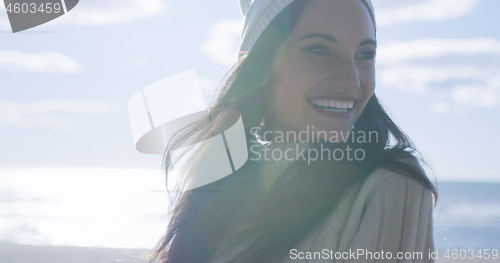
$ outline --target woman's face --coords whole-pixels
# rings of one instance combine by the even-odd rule
[[[309,130],[320,131],[333,131],[342,132],[346,135],[362,112],[367,102],[374,92],[375,86],[375,76],[374,59],[376,48],[376,44],[374,27],[368,10],[361,0],[314,0],[307,4],[288,41],[275,58],[274,65],[275,70],[269,84],[271,93],[269,103],[272,110],[270,121],[273,130],[290,131],[304,131],[309,125]]]

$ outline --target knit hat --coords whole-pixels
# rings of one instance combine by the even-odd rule
[[[295,0],[239,0],[241,11],[244,17],[244,25],[241,38],[240,51],[240,56],[250,51],[257,41],[259,37],[270,23],[283,9]],[[374,9],[371,0],[361,0],[366,4],[372,18],[375,27],[375,22]]]

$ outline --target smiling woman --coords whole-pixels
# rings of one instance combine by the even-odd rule
[[[240,4],[245,17],[245,23],[239,61],[224,85],[213,108],[224,107],[238,110],[241,114],[247,134],[249,156],[253,153],[271,153],[272,158],[251,158],[238,170],[223,179],[190,191],[179,191],[167,233],[150,262],[279,262],[316,260],[325,262],[338,261],[374,262],[378,259],[391,259],[395,261],[433,262],[428,253],[433,251],[432,220],[432,194],[436,195],[435,188],[426,176],[416,157],[412,143],[387,115],[375,96],[375,68],[376,36],[374,12],[370,0],[241,0]],[[167,177],[172,166],[170,151],[187,142],[210,133],[224,122],[225,115],[206,115],[187,127],[170,141],[165,160]],[[297,134],[302,139],[284,142],[276,138],[276,134]],[[203,160],[206,151],[198,149],[190,165]],[[338,158],[340,153],[362,152],[357,158]],[[376,140],[358,139],[357,134],[376,134]],[[327,136],[333,133],[342,134],[346,139],[333,141]],[[285,157],[292,149],[301,154],[292,159]],[[186,181],[192,179],[187,172]]]
[[[271,82],[271,98],[269,107],[274,109],[270,118],[272,123],[282,126],[271,129],[299,130],[303,129],[308,125],[315,125],[318,129],[330,131],[334,130],[346,132],[351,130],[373,93],[375,88],[375,70],[374,63],[376,43],[375,36],[375,30],[368,10],[361,1],[339,1],[335,3],[328,1],[312,1],[304,10],[302,16],[294,28],[280,57]]]

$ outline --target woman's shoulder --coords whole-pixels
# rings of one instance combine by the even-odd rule
[[[346,251],[350,248],[381,249],[387,251],[398,252],[398,248],[407,248],[407,251],[423,251],[424,247],[432,249],[432,212],[433,204],[432,191],[420,180],[408,175],[382,167],[379,167],[373,171],[362,185],[350,210],[346,222],[343,227],[343,234],[339,242],[338,251]],[[410,165],[420,165],[415,162]]]
[[[364,199],[365,203],[377,197],[386,199],[389,198],[395,198],[418,199],[417,197],[421,197],[425,196],[426,201],[432,195],[432,191],[420,180],[410,175],[383,167],[378,167],[372,172],[362,185],[358,194],[358,199]],[[411,158],[400,159],[400,161],[409,165],[418,170],[425,176],[425,172],[420,163],[415,157]]]
[[[383,238],[388,237],[387,232],[393,235],[400,234],[405,237],[411,235],[408,229],[413,229],[409,224],[415,221],[419,226],[428,221],[432,208],[432,192],[422,183],[402,173],[379,166],[368,176],[366,180],[348,189],[335,209],[319,230],[312,234],[313,237],[302,244],[312,252],[317,244],[326,244],[332,247],[336,247],[338,251],[347,251],[353,243],[356,236],[361,240],[379,240],[377,235],[381,234]],[[416,160],[404,160],[410,164],[421,167]],[[398,233],[393,229],[404,229],[404,234]],[[380,229],[389,229],[384,232]],[[365,248],[364,245],[357,248]],[[419,229],[423,229],[421,225]]]

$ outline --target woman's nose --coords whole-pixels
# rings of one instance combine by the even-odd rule
[[[330,82],[332,86],[336,91],[348,93],[358,89],[360,86],[360,82],[358,69],[355,62],[353,58],[347,59],[340,59],[335,62],[331,64]]]

